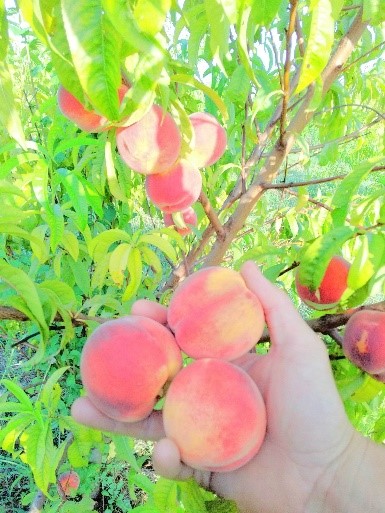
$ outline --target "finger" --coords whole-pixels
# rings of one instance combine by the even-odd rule
[[[139,315],[147,317],[152,319],[160,323],[165,325],[167,322],[167,308],[163,305],[154,301],[149,300],[145,299],[139,299],[133,303],[131,310],[131,315]]]
[[[163,426],[162,415],[160,411],[154,411],[146,418],[140,421],[134,422],[124,422],[115,420],[105,415],[96,408],[87,397],[79,397],[72,405],[71,410],[71,414],[75,421],[93,428],[108,432],[118,433],[145,440],[159,440],[165,436]]]
[[[209,489],[212,473],[208,471],[193,469],[182,462],[180,452],[176,444],[170,439],[164,438],[155,445],[152,457],[153,466],[156,473],[168,479],[177,480],[186,480],[192,477],[202,486]]]
[[[288,343],[301,346],[311,344],[319,346],[321,342],[320,340],[302,318],[291,301],[288,295],[281,290],[266,279],[256,265],[253,262],[249,261],[242,266],[241,273],[247,286],[259,299],[262,305],[273,344],[277,346]]]

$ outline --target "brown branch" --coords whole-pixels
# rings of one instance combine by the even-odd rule
[[[304,40],[303,36],[302,29],[299,19],[297,15],[295,22],[295,29],[297,37],[299,52],[301,57],[304,57],[305,51]]]
[[[292,36],[294,32],[295,28],[295,23],[297,11],[298,0],[292,0],[291,2],[289,24],[288,29],[286,35],[286,50],[284,70],[283,81],[283,92],[282,109],[280,121],[280,144],[283,145],[284,143],[283,139],[285,131],[286,118],[287,112],[288,103],[290,95],[290,78],[291,56]]]
[[[341,326],[344,326],[354,313],[360,310],[373,310],[385,312],[385,300],[380,302],[368,305],[364,305],[354,309],[350,309],[342,313],[334,314],[327,314],[319,318],[306,321],[310,328],[315,332],[323,334],[330,334],[331,331]],[[270,340],[269,330],[265,329],[259,342],[265,342]]]
[[[22,322],[30,320],[24,313],[12,307],[0,306],[0,320],[14,320]],[[72,324],[75,326],[81,326],[85,324],[89,321],[101,322],[105,322],[100,317],[90,316],[79,313],[72,313]],[[60,314],[57,314],[54,319],[55,322],[64,322]],[[59,327],[54,329],[60,329]]]
[[[219,219],[208,198],[202,190],[200,195],[199,200],[212,226],[217,234],[218,237],[221,241],[224,237],[224,229]]]
[[[324,203],[321,202],[308,197],[307,200],[307,202],[311,203],[321,208],[323,208],[331,212],[333,209],[329,206]],[[284,192],[287,194],[298,197],[300,195],[294,191],[291,191],[287,189],[284,189]]]

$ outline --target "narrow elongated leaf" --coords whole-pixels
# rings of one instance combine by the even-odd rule
[[[18,269],[3,260],[0,260],[0,279],[6,283],[18,293],[18,294],[24,301],[33,315],[33,320],[37,322],[41,331],[44,340],[48,340],[49,332],[45,319],[40,299],[35,285],[26,273],[20,269]]]
[[[316,239],[307,249],[303,255],[301,261],[299,268],[299,279],[301,283],[312,291],[315,291],[319,286],[325,273],[328,264],[333,256],[339,253],[342,245],[345,242],[356,234],[356,229],[347,226],[343,226],[335,229]]]
[[[122,301],[127,301],[133,297],[139,289],[142,277],[142,264],[141,253],[138,248],[132,248],[131,252],[129,253],[127,265],[130,277],[130,281],[122,297]]]
[[[119,119],[119,103],[117,91],[121,83],[120,60],[121,37],[116,31],[109,18],[105,13],[100,0],[62,0],[62,13],[73,63],[84,91],[94,108],[113,122]]]
[[[121,201],[126,201],[127,199],[121,188],[117,177],[115,168],[113,155],[111,142],[108,138],[105,145],[105,166],[109,188],[112,195],[117,199]]]
[[[99,234],[90,242],[89,247],[89,252],[96,262],[97,262],[105,256],[111,244],[120,240],[131,243],[131,238],[125,231],[118,229],[113,229],[105,231]]]
[[[132,248],[130,244],[126,243],[123,243],[119,245],[112,251],[109,262],[109,271],[112,279],[118,286],[122,286],[125,277],[124,272],[127,268],[128,260],[130,252]]]
[[[0,0],[0,121],[8,131],[9,135],[15,139],[19,143],[22,148],[26,149],[26,142],[19,114],[17,110],[13,93],[13,86],[10,72],[6,62],[6,58],[8,46],[8,38],[6,13],[4,1]]]
[[[150,244],[158,248],[173,262],[175,262],[177,257],[174,249],[172,245],[167,240],[163,238],[159,235],[153,234],[146,234],[141,236],[140,240],[140,244]]]
[[[137,0],[133,13],[139,28],[143,32],[152,35],[154,35],[159,32],[162,28],[166,18],[166,16],[171,6],[171,0]]]
[[[20,403],[27,411],[32,412],[34,411],[34,407],[32,402],[29,397],[25,392],[18,384],[13,381],[6,379],[1,380],[1,384],[6,387],[9,392],[13,394]]]
[[[40,400],[45,407],[51,412],[53,413],[55,410],[54,406],[57,406],[57,402],[60,397],[54,397],[57,395],[54,389],[57,384],[59,380],[63,375],[70,367],[64,367],[59,369],[58,369],[52,373],[44,385],[42,391],[40,395]]]
[[[200,90],[210,98],[217,107],[221,114],[224,121],[227,121],[229,116],[228,115],[227,108],[225,104],[222,100],[218,93],[198,80],[193,77],[189,75],[183,74],[175,74],[170,77],[170,81],[181,83],[186,85],[190,85]]]
[[[205,0],[206,14],[210,27],[210,46],[213,57],[221,68],[224,74],[226,74],[225,68],[222,60],[228,55],[229,47],[230,23],[222,4],[221,0]]]
[[[311,20],[310,31],[304,56],[301,68],[301,73],[296,91],[296,95],[303,90],[320,76],[329,58],[334,40],[334,19],[332,15],[332,9],[331,0],[312,0],[310,7],[312,13]]]
[[[361,243],[349,270],[348,279],[347,283],[352,290],[356,290],[364,286],[379,269],[384,264],[385,250],[385,239],[383,234],[373,234],[369,233],[359,238]]]

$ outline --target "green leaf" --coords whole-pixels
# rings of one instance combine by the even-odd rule
[[[180,507],[178,503],[178,482],[170,480],[164,478],[160,478],[157,482],[154,489],[154,502],[156,507],[163,513],[180,513],[185,510]]]
[[[84,230],[88,223],[88,203],[85,194],[83,185],[81,182],[74,174],[66,172],[60,175],[61,181],[65,187],[67,193],[71,200],[73,206],[77,214],[78,221],[80,230]]]
[[[314,292],[319,286],[325,273],[328,264],[333,256],[339,253],[342,245],[356,234],[356,229],[345,226],[330,231],[326,234],[317,238],[307,249],[303,255],[301,260],[301,264],[298,269],[300,283]]]
[[[49,336],[49,330],[45,320],[44,314],[39,296],[35,285],[26,273],[20,269],[18,269],[3,260],[0,260],[0,279],[13,288],[23,300],[33,315],[33,319],[38,323],[42,336],[44,342],[48,340]]]
[[[7,130],[10,136],[14,138],[23,149],[26,149],[26,142],[19,114],[16,108],[15,100],[13,92],[13,87],[11,75],[8,67],[6,63],[6,56],[9,42],[8,38],[6,10],[3,0],[0,3],[0,121]]]
[[[53,464],[55,456],[52,434],[49,423],[36,423],[28,427],[23,433],[20,438],[20,442],[24,449],[25,453],[25,460],[32,470],[36,485],[47,495],[49,483],[55,483],[56,479],[55,473],[56,469]]]
[[[129,463],[132,468],[136,470],[139,474],[141,470],[135,457],[135,453],[134,440],[124,435],[111,434],[111,438],[114,444],[117,458],[118,458]]]
[[[225,104],[222,100],[218,93],[198,80],[193,77],[189,75],[183,74],[175,74],[170,77],[171,82],[176,82],[192,86],[200,90],[210,98],[216,106],[220,112],[224,121],[227,121],[229,117],[228,115],[227,108]]]
[[[370,376],[366,374],[363,384],[355,391],[351,397],[351,399],[357,402],[369,402],[381,392],[385,390],[385,385],[374,379]]]
[[[245,69],[243,65],[238,65],[231,76],[225,93],[227,98],[232,102],[240,106],[244,106],[247,100],[249,94],[250,88],[250,84],[247,78],[247,74]]]
[[[349,288],[356,290],[364,286],[379,269],[384,264],[385,246],[385,239],[383,234],[373,234],[369,233],[361,237],[359,237],[360,245],[350,268],[349,271],[347,283]]]
[[[176,262],[177,258],[176,253],[172,245],[167,240],[156,234],[145,234],[140,237],[139,244],[150,244],[160,249],[172,262]]]
[[[171,0],[137,0],[133,13],[139,28],[143,32],[152,35],[158,34],[162,28],[166,18],[166,16],[171,6]]]
[[[117,199],[121,201],[127,201],[127,199],[119,184],[116,172],[110,137],[106,140],[105,149],[105,166],[107,178],[109,189],[112,195]]]
[[[383,0],[363,0],[363,15],[362,19],[372,25],[376,25],[381,23],[381,22],[385,21],[385,9],[384,5]]]
[[[125,231],[118,229],[111,229],[101,233],[96,236],[89,244],[89,252],[91,256],[97,262],[103,258],[107,253],[109,248],[112,244],[121,240],[126,242],[131,243],[131,238]]]
[[[15,445],[18,439],[21,434],[34,420],[34,416],[31,414],[20,413],[20,414],[13,416],[7,423],[5,427],[0,430],[0,445],[2,449],[11,453],[14,453],[15,449]]]
[[[188,481],[182,481],[179,483],[180,497],[180,501],[183,505],[186,511],[197,513],[207,513],[204,496],[197,482],[193,479],[189,479]]]
[[[296,95],[317,79],[321,74],[328,61],[331,51],[334,39],[334,19],[332,15],[332,9],[331,0],[311,0],[310,9],[312,14],[311,19],[310,31],[302,64],[299,81],[295,93]]]
[[[79,256],[79,242],[74,233],[70,232],[71,231],[64,230],[64,231],[61,243],[64,248],[69,254],[73,259],[75,262],[78,258]]]
[[[60,398],[60,391],[58,395],[57,385],[59,380],[62,376],[69,368],[69,366],[58,369],[52,373],[44,385],[40,395],[40,400],[44,406],[48,409],[51,414],[55,412],[57,405],[58,401]]]
[[[210,36],[209,41],[212,54],[214,59],[220,67],[223,73],[226,75],[223,59],[228,56],[229,50],[230,23],[221,0],[204,0],[207,19],[210,26]]]
[[[28,395],[24,391],[18,384],[13,381],[6,379],[1,380],[1,384],[6,387],[8,391],[14,395],[15,397],[25,409],[25,411],[34,412],[34,406]]]
[[[137,292],[140,286],[142,277],[142,264],[141,253],[138,248],[132,248],[132,249],[128,256],[128,265],[127,265],[130,277],[130,281],[123,294],[122,299],[123,301],[127,301],[133,297]]]
[[[362,163],[358,166],[341,181],[334,194],[331,204],[334,209],[332,216],[334,226],[338,226],[344,224],[346,218],[349,210],[351,199],[357,191],[361,183],[368,175],[373,168],[375,166],[384,161],[384,156],[373,158]]]
[[[109,263],[109,271],[112,279],[117,286],[122,286],[125,278],[124,272],[127,268],[128,261],[129,255],[132,249],[131,244],[125,243],[121,243],[113,250],[110,256]]]
[[[100,0],[84,0],[80,2],[75,0],[61,0],[63,19],[73,63],[83,89],[85,93],[96,110],[105,116],[111,121],[117,121],[119,117],[119,103],[117,91],[121,83],[120,60],[120,54],[121,40],[120,36],[105,13]]]

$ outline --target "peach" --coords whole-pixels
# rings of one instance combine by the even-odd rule
[[[230,269],[216,266],[201,269],[187,277],[176,289],[170,301],[168,312],[168,325],[173,332],[178,345],[185,353],[193,358],[201,358],[208,357],[232,360],[241,356],[249,351],[258,342],[264,327],[264,314],[260,301],[247,287],[240,273]]]
[[[80,478],[76,471],[70,470],[60,475],[57,480],[59,493],[65,495],[70,495],[72,491],[76,491],[80,484]]]
[[[357,311],[351,316],[346,325],[342,345],[344,353],[349,360],[358,367],[380,381],[385,382],[385,312],[365,309]]]
[[[347,279],[350,267],[350,264],[343,258],[339,256],[333,256],[330,261],[326,269],[324,276],[318,289],[312,291],[300,283],[299,268],[297,270],[295,281],[297,292],[304,303],[316,310],[330,309],[336,307],[347,287]]]
[[[122,127],[117,129],[117,147],[120,155],[127,165],[135,171],[147,175],[157,173],[161,173],[173,166],[179,156],[182,140],[180,132],[177,125],[171,115],[163,111],[161,107],[157,105],[153,105],[149,111],[137,122],[127,127]]]
[[[86,109],[83,104],[76,99],[73,95],[62,86],[60,86],[58,92],[58,101],[61,112],[69,119],[85,132],[95,133],[104,131],[107,127],[108,121],[106,118],[101,116],[94,111]],[[117,91],[118,97],[121,103],[128,88],[125,84],[122,84]]]
[[[189,206],[189,208],[181,212],[175,214],[180,214],[182,224],[179,224],[179,220],[175,220],[175,215],[171,214],[164,213],[163,217],[164,221],[166,227],[171,226],[175,226],[176,231],[183,236],[185,236],[192,232],[191,228],[188,225],[196,226],[198,221],[197,216],[193,208]]]
[[[225,151],[227,143],[227,136],[225,130],[215,117],[210,114],[203,112],[198,112],[190,115],[189,118],[192,124],[194,134],[195,142],[190,154],[186,158],[199,168],[209,166],[218,161]]]
[[[258,451],[263,441],[266,430],[266,414],[264,402],[258,387],[245,371],[229,362],[217,359],[205,358],[189,364],[180,371],[171,383],[166,395],[163,411],[163,419],[166,436],[174,441],[180,451],[182,461],[196,469],[215,471],[228,471],[237,469],[247,463]]]
[[[165,383],[172,379],[182,366],[182,360],[180,351],[171,332],[166,327],[152,319],[135,315],[131,315],[106,322],[99,326],[90,336],[83,347],[80,365],[81,378],[87,395],[96,408],[106,415],[115,420],[131,422],[145,418],[151,413],[158,397],[162,395]]]
[[[179,160],[175,166],[163,173],[147,175],[145,185],[148,198],[162,211],[168,213],[173,213],[186,209],[196,202],[201,192],[202,186],[202,179],[199,169],[184,160]]]

